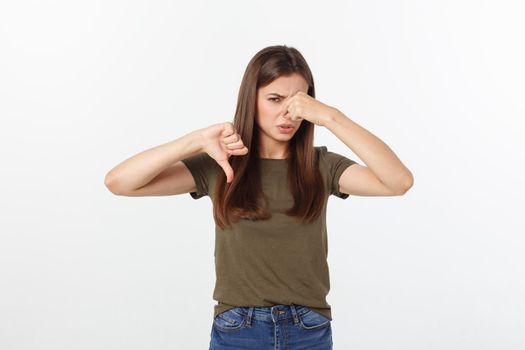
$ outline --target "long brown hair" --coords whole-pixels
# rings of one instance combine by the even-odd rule
[[[255,121],[258,89],[267,85],[279,77],[299,73],[308,83],[307,94],[315,98],[315,93],[313,77],[304,57],[297,49],[283,45],[268,46],[257,52],[247,65],[240,87],[235,115],[233,123],[243,142],[249,148],[249,153],[243,156],[231,156],[229,160],[235,175],[231,183],[226,183],[225,173],[221,171],[217,178],[213,203],[213,213],[216,224],[223,229],[241,218],[252,220],[264,220],[269,218],[270,214],[262,200],[267,204],[263,195],[259,163],[259,130]],[[310,222],[316,220],[323,210],[325,190],[313,144],[314,132],[314,124],[303,118],[299,128],[289,142],[288,171],[288,184],[294,199],[294,205],[284,213],[292,217],[298,222]]]

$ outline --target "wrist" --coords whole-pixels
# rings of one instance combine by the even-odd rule
[[[204,134],[204,128],[193,131],[190,135],[191,143],[194,152],[198,153],[206,151],[205,150],[205,144],[206,138]]]
[[[337,108],[333,107],[331,107],[324,120],[323,125],[325,127],[330,129],[337,121],[338,118],[340,117],[341,113]]]

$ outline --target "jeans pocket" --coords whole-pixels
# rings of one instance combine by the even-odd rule
[[[330,319],[323,315],[311,309],[306,307],[308,311],[300,315],[299,320],[300,320],[299,325],[302,329],[309,330],[315,330],[327,327],[331,325]]]
[[[238,331],[245,326],[246,319],[246,315],[242,315],[238,310],[240,308],[235,308],[223,312],[219,314],[215,317],[213,321],[213,325],[217,330],[225,332],[233,332]]]

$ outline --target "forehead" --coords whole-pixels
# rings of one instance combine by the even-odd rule
[[[307,92],[308,88],[308,85],[306,81],[301,75],[295,73],[288,76],[281,76],[277,78],[269,84],[259,89],[263,93],[277,93],[283,95],[293,94],[299,91]]]

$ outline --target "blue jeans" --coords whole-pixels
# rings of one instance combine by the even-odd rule
[[[328,318],[305,306],[293,304],[291,305],[277,305],[270,307],[237,307],[218,314],[213,320],[209,350],[239,350],[243,349],[258,350],[333,350],[331,322]]]

